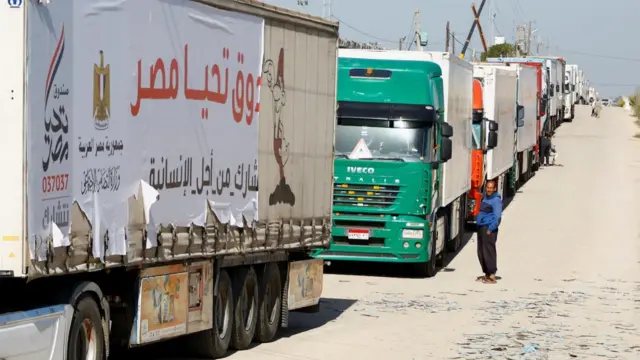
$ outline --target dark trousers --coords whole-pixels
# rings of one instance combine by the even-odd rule
[[[550,146],[544,146],[540,148],[540,153],[541,161],[543,165],[549,165],[550,161],[549,162],[550,150]]]
[[[497,270],[497,257],[496,246],[498,231],[492,232],[489,236],[487,233],[489,227],[483,226],[478,229],[477,238],[477,251],[479,260],[483,273],[486,275],[496,274]]]

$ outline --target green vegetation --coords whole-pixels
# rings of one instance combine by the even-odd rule
[[[515,45],[507,43],[497,44],[492,46],[487,49],[487,52],[483,52],[481,55],[481,61],[486,61],[487,58],[500,57],[509,57],[517,55],[517,50]],[[525,53],[521,55],[526,55]]]
[[[635,124],[639,126],[640,128],[640,89],[633,93],[635,94],[629,96],[629,105],[631,109],[632,114],[636,117]],[[636,138],[640,138],[640,133],[639,133],[635,135]]]

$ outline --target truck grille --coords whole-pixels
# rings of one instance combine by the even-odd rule
[[[399,195],[399,186],[351,184],[335,184],[333,199],[334,206],[348,206],[374,208],[386,208],[391,206]]]

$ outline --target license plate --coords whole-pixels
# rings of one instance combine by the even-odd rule
[[[355,240],[368,240],[370,236],[370,232],[369,230],[359,229],[349,229],[347,233],[347,235],[348,239]]]

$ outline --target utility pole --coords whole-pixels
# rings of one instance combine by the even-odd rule
[[[449,21],[447,21],[446,26],[446,35],[445,48],[445,52],[449,52],[450,48],[450,35],[451,37],[450,29],[450,25]]]
[[[515,43],[517,55],[520,56],[524,53],[528,53],[527,45],[528,43],[528,30],[526,25],[516,25],[515,32]]]
[[[494,0],[489,0],[491,4],[491,15],[490,13],[491,21],[491,44],[492,46],[495,45],[495,15],[496,17],[495,11]]]
[[[455,32],[452,32],[451,35],[452,40],[451,45],[451,53],[454,54],[455,54],[455,47],[456,43]]]
[[[322,17],[326,19],[330,19],[332,15],[331,6],[331,0],[323,0],[322,11]]]
[[[399,50],[402,50],[403,46],[403,42],[405,41],[406,37],[403,37],[399,38]]]
[[[414,17],[415,21],[414,25],[415,29],[415,38],[416,44],[418,51],[423,51],[423,48],[421,44],[421,40],[420,15],[420,9],[416,9]]]
[[[531,47],[532,27],[532,23],[533,22],[529,21],[528,28],[527,41],[527,45],[526,47],[527,51],[527,55],[531,55]]]

